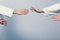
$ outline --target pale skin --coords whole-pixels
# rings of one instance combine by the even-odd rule
[[[21,10],[14,9],[13,13],[15,14],[22,15],[27,14],[29,10],[27,9],[19,9]]]
[[[28,13],[30,11],[27,9],[19,9],[21,10],[14,9],[13,14],[24,15]],[[1,24],[5,26],[7,26],[7,21],[4,19],[0,19],[0,24]]]
[[[60,21],[60,14],[56,14],[51,17],[54,19]]]
[[[33,11],[37,12],[38,13],[43,13],[45,12],[41,9],[34,7],[29,8]],[[53,19],[58,20],[60,21],[60,14],[56,14],[52,16]]]

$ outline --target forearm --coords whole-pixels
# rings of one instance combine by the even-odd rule
[[[20,15],[27,14],[29,10],[27,9],[21,9],[19,10],[10,8],[3,6],[0,5],[0,14],[5,15],[10,17],[14,14],[19,14]]]

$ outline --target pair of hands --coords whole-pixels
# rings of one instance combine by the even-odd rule
[[[38,13],[43,13],[45,12],[41,9],[35,7],[31,7],[30,10]],[[24,14],[28,14],[29,10],[27,9],[20,9],[22,10],[18,10],[17,13],[18,14],[23,15]],[[56,14],[51,17],[55,20],[59,20],[60,22],[60,14]]]
[[[29,10],[27,9],[23,9],[19,10],[14,10],[14,13],[19,15],[23,15],[28,14]],[[30,10],[38,13],[43,13],[45,12],[41,9],[35,8],[36,7],[31,7]],[[56,14],[52,16],[53,19],[58,20],[60,21],[60,14]],[[0,19],[0,24],[7,26],[5,25],[7,25],[7,21],[3,19]]]
[[[14,10],[15,15],[16,14],[23,15],[28,14],[29,10],[30,9],[22,9],[18,10]],[[43,13],[45,12],[41,9],[35,8],[36,7],[31,7],[30,10],[33,11],[37,12],[38,13]]]

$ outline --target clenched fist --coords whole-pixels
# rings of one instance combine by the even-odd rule
[[[13,14],[14,13],[15,14],[24,15],[28,13],[30,11],[27,9],[21,9],[19,10],[14,10]]]

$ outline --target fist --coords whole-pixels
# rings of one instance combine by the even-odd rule
[[[0,19],[0,24],[5,25],[3,26],[7,26],[7,21],[3,19]]]
[[[24,15],[28,13],[30,11],[27,9],[20,9],[22,10],[18,10],[17,9],[16,14],[23,15],[24,13]]]

